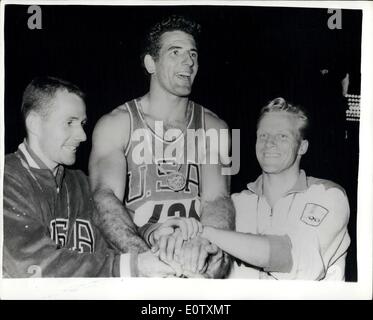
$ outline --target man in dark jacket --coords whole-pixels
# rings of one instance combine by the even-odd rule
[[[4,224],[3,276],[19,278],[28,277],[91,277],[134,276],[166,276],[175,275],[175,271],[169,266],[162,262],[149,250],[140,254],[135,253],[121,254],[108,248],[107,243],[91,220],[94,208],[87,177],[81,171],[68,169],[63,166],[75,164],[77,147],[87,139],[83,127],[86,121],[86,110],[83,93],[75,85],[56,78],[44,77],[34,79],[27,87],[23,95],[22,110],[26,126],[27,136],[19,146],[16,152],[5,157],[3,206]]]

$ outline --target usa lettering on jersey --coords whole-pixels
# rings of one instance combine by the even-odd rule
[[[75,223],[74,223],[72,232],[73,244],[71,249],[79,252],[81,253],[86,252],[94,253],[95,243],[94,233],[91,225],[89,221],[82,219],[76,219]],[[50,223],[50,227],[51,239],[61,248],[67,246],[68,236],[69,230],[68,219],[62,218],[53,219]]]
[[[154,223],[161,222],[170,217],[192,217],[199,220],[200,204],[199,198],[200,194],[200,178],[199,165],[192,163],[185,165],[181,168],[178,164],[168,160],[164,160],[155,165],[148,165],[138,166],[134,171],[128,172],[128,191],[126,197],[126,206],[133,208],[134,216],[134,221],[137,226],[141,226],[146,223]],[[181,171],[186,176],[184,188],[176,192],[171,188],[167,182],[168,175]],[[154,171],[153,174],[149,174],[149,170]]]
[[[142,200],[146,197],[150,197],[154,193],[159,195],[164,192],[176,192],[168,186],[166,179],[170,173],[177,172],[178,165],[167,160],[163,160],[155,166],[156,175],[154,180],[154,175],[149,175],[148,170],[152,168],[147,165],[138,166],[135,170],[129,171],[127,175],[128,187],[126,197],[126,205],[131,205]],[[199,165],[190,163],[182,167],[186,177],[185,187],[177,192],[190,194],[193,188],[197,193],[199,198],[200,194],[200,180]],[[155,182],[155,188],[152,188],[153,184],[149,182]],[[148,181],[153,180],[155,181]]]

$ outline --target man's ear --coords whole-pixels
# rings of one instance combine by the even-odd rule
[[[299,147],[298,151],[298,155],[303,155],[307,152],[309,144],[308,140],[302,140]]]
[[[41,117],[38,113],[34,111],[30,111],[26,118],[26,127],[28,134],[38,135],[41,125]]]
[[[144,64],[146,69],[149,74],[153,74],[155,71],[155,62],[152,56],[148,54],[144,56]]]

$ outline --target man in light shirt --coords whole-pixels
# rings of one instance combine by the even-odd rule
[[[347,229],[349,218],[349,206],[347,197],[343,188],[333,182],[308,176],[300,167],[301,158],[307,151],[309,143],[306,139],[306,130],[308,126],[308,119],[305,113],[300,107],[292,105],[282,98],[276,98],[261,110],[257,128],[256,155],[263,172],[256,181],[248,184],[248,189],[232,196],[236,211],[236,232],[218,229],[205,226],[202,235],[228,253],[237,258],[230,277],[235,278],[328,280],[344,280],[346,254],[351,241]]]

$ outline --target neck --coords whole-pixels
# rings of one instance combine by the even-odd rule
[[[263,193],[266,198],[272,207],[277,200],[285,195],[295,184],[299,176],[300,172],[299,167],[296,167],[291,170],[285,171],[279,174],[279,173],[272,174],[263,172]]]
[[[58,165],[50,161],[44,154],[41,149],[37,139],[31,135],[29,135],[26,139],[28,146],[39,158],[48,168],[48,169],[52,171],[53,175],[56,175],[58,167]]]
[[[189,101],[189,97],[183,97],[175,96],[161,90],[155,90],[151,87],[149,92],[145,96],[141,98],[142,107],[144,112],[153,118],[158,120],[171,121],[183,120],[185,117],[187,112],[187,108]]]

